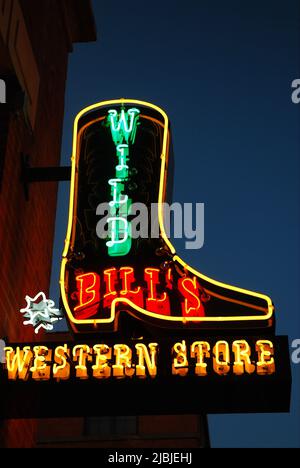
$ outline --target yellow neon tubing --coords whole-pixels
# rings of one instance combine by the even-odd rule
[[[160,108],[154,104],[139,100],[120,98],[122,99],[103,101],[89,106],[80,111],[77,115],[74,122],[73,139],[73,145],[71,161],[72,165],[71,172],[70,197],[67,232],[62,257],[60,276],[60,282],[61,294],[64,306],[70,320],[74,324],[86,324],[111,323],[115,320],[116,314],[115,308],[118,303],[125,303],[132,307],[134,310],[150,317],[167,321],[185,323],[189,321],[194,322],[223,322],[268,320],[272,317],[274,309],[271,298],[265,295],[220,282],[206,276],[191,267],[178,256],[174,247],[167,237],[164,225],[163,212],[163,206],[165,186],[165,178],[169,122],[167,114]],[[120,104],[135,104],[151,108],[161,114],[164,120],[164,130],[161,160],[160,182],[158,204],[158,216],[160,231],[163,239],[173,256],[173,262],[177,261],[182,267],[198,277],[217,286],[254,297],[265,300],[268,306],[268,311],[266,315],[252,316],[229,316],[207,317],[172,317],[150,312],[136,305],[126,298],[118,298],[114,299],[111,305],[111,317],[104,319],[93,319],[79,320],[74,318],[69,306],[66,295],[64,284],[66,263],[71,239],[74,204],[75,178],[77,169],[77,138],[78,122],[83,115],[98,108]],[[258,309],[258,307],[252,307]]]

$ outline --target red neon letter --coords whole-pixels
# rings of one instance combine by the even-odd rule
[[[160,270],[155,268],[147,268],[144,270],[145,276],[145,281],[147,282],[148,292],[148,297],[146,300],[146,309],[150,312],[154,312],[158,314],[165,315],[170,315],[170,306],[169,299],[166,292],[162,293],[162,297],[158,297],[157,292],[157,286],[160,284],[159,277]]]
[[[166,287],[170,290],[174,289],[173,288],[173,279],[172,270],[170,267],[167,271],[166,278]]]
[[[103,308],[107,308],[111,306],[112,301],[117,297],[116,285],[118,281],[117,274],[117,269],[115,268],[109,268],[111,269],[104,270],[103,274],[104,276],[104,280],[106,288],[106,291],[104,295],[103,306]]]
[[[184,298],[184,303],[182,303],[182,312],[183,316],[200,317],[205,315],[203,306],[200,300],[199,295],[199,288],[197,283],[197,279],[195,276],[192,278],[180,278],[178,281],[178,289]]]
[[[77,289],[78,293],[79,303],[75,308],[74,306],[74,313],[76,310],[76,319],[84,319],[92,316],[96,314],[98,310],[100,298],[100,279],[98,275],[91,272],[92,273],[87,273],[76,276]]]
[[[120,298],[126,298],[133,302],[134,304],[140,306],[138,307],[143,307],[143,294],[142,290],[140,286],[133,290],[131,289],[132,285],[135,281],[134,273],[134,269],[131,267],[121,267],[119,271],[120,271],[120,277],[122,281],[122,289],[120,293]]]

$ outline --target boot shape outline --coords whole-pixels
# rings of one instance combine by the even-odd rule
[[[274,308],[271,299],[266,295],[226,284],[208,277],[190,266],[179,257],[166,233],[163,204],[167,198],[171,186],[168,171],[172,164],[172,142],[168,116],[162,109],[152,103],[131,99],[118,99],[98,103],[83,109],[77,116],[74,123],[71,182],[67,233],[62,257],[60,277],[61,298],[69,322],[75,332],[117,331],[121,314],[126,313],[153,326],[182,330],[235,329],[272,329]],[[149,207],[151,203],[157,203],[158,238],[131,239],[131,206],[138,201]],[[97,232],[99,203],[108,203],[107,222],[107,238],[99,238]]]

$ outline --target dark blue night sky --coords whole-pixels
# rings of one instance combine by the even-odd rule
[[[93,0],[98,32],[98,43],[76,45],[70,61],[67,89],[62,164],[69,165],[73,120],[78,111],[87,105],[106,99],[125,97],[141,99],[155,103],[167,111],[172,124],[175,161],[174,202],[205,202],[205,244],[201,250],[185,250],[183,240],[173,240],[178,252],[189,263],[211,277],[236,285],[268,294],[273,299],[277,316],[277,334],[289,334],[290,341],[300,337],[299,269],[300,189],[300,106],[291,102],[291,82],[300,76],[300,2],[295,0],[214,1],[200,0],[143,2],[135,0],[106,2]],[[293,386],[291,414],[216,415],[208,417],[212,447],[300,447],[300,364],[293,366]],[[66,227],[68,207],[68,183],[60,185],[51,293],[54,299],[58,297],[58,274]]]

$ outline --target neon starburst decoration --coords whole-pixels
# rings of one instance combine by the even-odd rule
[[[27,320],[23,321],[23,325],[32,325],[37,335],[41,328],[50,331],[54,329],[53,323],[63,319],[62,313],[59,309],[55,308],[55,304],[53,300],[47,299],[45,293],[39,292],[35,297],[31,297],[27,295],[25,298],[27,305],[25,308],[20,309],[20,311]]]

